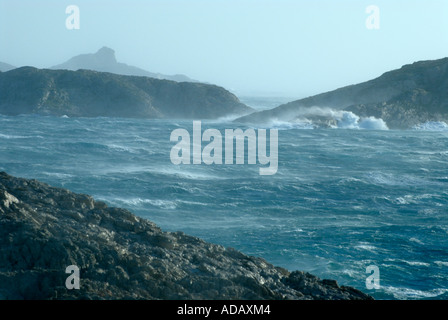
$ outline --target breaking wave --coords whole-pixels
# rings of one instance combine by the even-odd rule
[[[448,124],[444,122],[430,121],[428,122],[422,123],[417,125],[413,127],[414,130],[429,131],[448,131]]]
[[[337,128],[352,129],[356,129],[377,130],[388,130],[387,124],[380,118],[371,117],[361,118],[352,112],[346,111],[341,111],[342,115],[340,118],[336,117],[338,124]]]
[[[385,292],[391,294],[396,299],[402,300],[413,299],[433,299],[437,297],[447,293],[448,289],[442,288],[438,288],[426,291],[407,288],[389,286],[383,288]]]
[[[312,107],[301,109],[293,115],[290,115],[288,120],[273,119],[270,123],[271,127],[282,129],[305,129],[328,128],[339,129],[388,130],[388,126],[384,120],[380,118],[370,117],[361,117],[350,111],[340,110],[335,110],[330,108]]]

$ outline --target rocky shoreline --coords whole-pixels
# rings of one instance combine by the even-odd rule
[[[212,244],[180,232],[164,232],[152,222],[136,216],[127,210],[109,207],[87,195],[74,193],[64,189],[52,187],[36,180],[17,178],[0,172],[0,299],[202,299],[238,300],[253,299],[342,300],[370,300],[370,296],[356,289],[339,285],[335,280],[322,280],[311,274],[299,271],[290,272],[285,269],[273,266],[263,259],[246,255],[234,249]],[[66,268],[75,264],[80,270],[80,288],[69,290],[65,285],[67,277]]]
[[[292,121],[314,107],[350,111],[363,118],[371,117],[380,118],[385,121],[390,129],[410,129],[417,125],[427,122],[448,122],[448,57],[439,60],[419,61],[385,73],[379,77],[365,82],[341,88],[284,104],[272,109],[252,113],[236,120],[236,122],[247,123],[268,123],[273,120]],[[318,121],[318,127],[327,127],[334,124],[321,117]]]

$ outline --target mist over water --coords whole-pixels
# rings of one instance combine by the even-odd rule
[[[351,113],[331,111],[340,122],[339,129],[313,129],[313,123],[308,127],[290,123],[276,123],[284,129],[279,132],[279,166],[277,174],[270,176],[259,176],[259,165],[173,165],[170,161],[170,133],[177,128],[192,130],[192,121],[169,121],[133,119],[44,117],[31,115],[14,117],[0,116],[0,169],[16,176],[36,179],[77,192],[90,194],[112,206],[124,207],[155,222],[167,231],[180,230],[212,242],[236,248],[248,254],[260,256],[274,264],[292,270],[305,270],[324,278],[336,279],[340,284],[353,286],[380,299],[446,299],[448,279],[448,170],[448,131],[430,129],[444,124],[422,124],[417,130],[401,131],[383,129],[380,119],[362,119]],[[378,266],[381,272],[381,290],[365,290],[366,268],[369,264]],[[214,128],[222,131],[227,128],[237,128],[238,124],[221,121],[202,121],[203,129]]]

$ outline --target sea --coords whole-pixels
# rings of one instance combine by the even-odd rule
[[[166,231],[179,231],[262,258],[273,264],[287,269],[307,271],[321,278],[334,279],[341,285],[352,286],[379,299],[448,299],[448,124],[441,122],[423,123],[410,130],[388,130],[382,119],[361,119],[353,114],[334,111],[339,125],[332,128],[316,128],[310,121],[294,122],[273,122],[267,129],[278,129],[278,172],[273,175],[259,175],[260,164],[225,165],[185,164],[174,165],[170,159],[170,152],[175,143],[169,140],[173,130],[183,128],[192,133],[192,120],[157,120],[114,118],[76,118],[36,115],[0,116],[0,170],[15,176],[35,179],[79,193],[89,194],[111,206],[122,207],[154,222]],[[258,109],[268,109],[288,100],[284,98],[243,97],[243,102]],[[245,127],[228,119],[202,121],[203,130],[211,128],[221,131]],[[372,275],[376,285],[372,287]]]

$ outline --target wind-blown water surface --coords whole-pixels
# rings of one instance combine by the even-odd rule
[[[170,160],[170,133],[177,128],[192,129],[192,121],[182,121],[100,118],[62,118],[27,115],[15,117],[0,116],[0,169],[16,176],[36,179],[77,192],[90,194],[110,205],[124,207],[155,222],[168,231],[180,230],[212,242],[236,248],[246,253],[263,257],[273,264],[292,270],[305,270],[324,278],[337,279],[341,284],[353,286],[380,299],[447,299],[448,294],[448,132],[442,124],[427,124],[408,131],[340,129],[323,129],[303,130],[293,125],[280,127],[279,138],[279,167],[276,176],[259,176],[259,165],[173,165]],[[371,264],[380,268],[380,290],[367,290],[365,286],[366,268]],[[203,128],[227,129],[236,128],[238,124],[222,121],[203,122]]]

